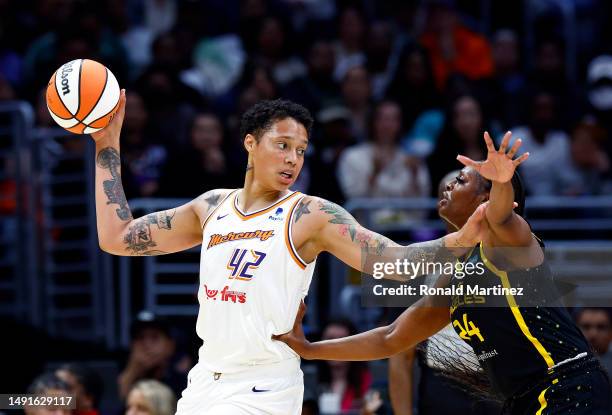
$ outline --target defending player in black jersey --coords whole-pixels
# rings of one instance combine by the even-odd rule
[[[505,411],[512,414],[610,414],[610,386],[607,376],[591,353],[586,341],[565,309],[558,303],[547,301],[545,306],[524,307],[512,294],[492,297],[453,295],[449,302],[440,304],[439,297],[425,297],[409,308],[390,325],[342,339],[310,343],[304,338],[299,315],[292,332],[279,337],[304,358],[332,360],[371,360],[389,357],[415,345],[438,331],[451,322],[456,331],[474,350],[494,389],[505,402]],[[528,153],[513,159],[522,143],[519,138],[508,151],[511,134],[506,133],[497,151],[489,135],[485,133],[488,154],[485,162],[477,162],[460,155],[457,159],[466,166],[454,181],[450,182],[439,204],[439,214],[452,228],[460,228],[479,206],[486,202],[485,224],[481,228],[481,242],[464,255],[464,262],[484,263],[484,273],[477,276],[480,287],[516,288],[518,284],[552,279],[544,255],[543,244],[532,233],[528,223],[521,217],[524,207],[524,193],[515,167],[528,157]],[[459,278],[456,271],[449,280],[440,281],[443,287],[475,284],[468,278]],[[513,202],[519,203],[517,209],[513,211]]]

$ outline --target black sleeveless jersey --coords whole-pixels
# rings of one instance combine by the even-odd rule
[[[551,272],[546,262],[535,268],[505,272],[498,269],[485,256],[479,244],[471,252],[464,263],[481,264],[482,273],[463,274],[463,278],[459,278],[456,270],[451,280],[452,289],[450,313],[452,325],[459,336],[473,348],[481,365],[487,374],[495,391],[505,398],[508,398],[528,385],[554,371],[555,365],[590,350],[586,340],[556,296],[542,295],[547,298],[539,302],[532,298],[528,307],[519,297],[520,287],[530,292],[522,295],[539,295],[537,291],[554,290]],[[475,285],[479,290],[490,288],[489,292],[474,292]],[[528,285],[537,280],[536,288]],[[509,288],[514,288],[514,296]]]

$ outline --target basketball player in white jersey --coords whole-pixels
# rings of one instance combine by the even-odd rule
[[[266,414],[290,415],[301,413],[303,383],[299,358],[286,344],[271,340],[272,335],[285,333],[291,330],[301,299],[306,295],[318,254],[326,250],[354,268],[361,270],[362,248],[381,254],[386,247],[400,247],[388,239],[362,227],[340,206],[325,200],[290,191],[303,165],[312,119],[307,110],[298,104],[281,100],[260,102],[243,115],[241,129],[248,160],[243,189],[213,189],[183,206],[133,219],[121,184],[119,138],[125,110],[125,91],[121,92],[118,114],[107,128],[92,135],[96,143],[96,206],[99,243],[103,251],[122,256],[158,255],[176,252],[202,244],[198,298],[200,306],[196,329],[203,342],[199,352],[199,361],[188,375],[188,384],[178,404],[177,413],[217,415]],[[479,238],[482,209],[459,231],[438,240],[413,245],[405,251],[405,258],[423,260],[425,255],[449,255],[449,248],[473,247]],[[184,177],[197,182],[198,177]]]

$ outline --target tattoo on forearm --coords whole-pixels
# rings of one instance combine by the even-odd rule
[[[363,248],[369,249],[373,249],[376,255],[381,256],[386,248],[392,242],[383,236],[362,228],[350,214],[345,209],[334,203],[326,201],[319,201],[319,209],[331,216],[329,223],[342,225],[338,228],[341,235],[350,237],[351,241],[356,242]]]
[[[156,224],[159,229],[164,229],[171,230],[171,222],[176,212],[176,208],[170,213],[167,211],[158,212],[156,213],[150,214],[145,217],[149,224]]]
[[[115,210],[119,218],[124,221],[132,220],[132,215],[128,205],[124,191],[121,183],[120,168],[121,165],[119,153],[114,147],[108,147],[103,149],[99,152],[96,160],[97,164],[100,168],[107,169],[111,174],[112,178],[108,180],[103,180],[103,188],[108,200],[106,204],[118,204],[119,208]]]
[[[307,201],[301,200],[296,208],[295,215],[294,223],[297,223],[300,218],[304,215],[309,214],[311,213],[309,209],[308,210],[309,204],[312,202],[309,200]]]
[[[416,243],[404,247],[405,251],[404,258],[411,262],[436,263],[454,262],[457,258],[445,245],[444,238],[438,238],[440,239]]]
[[[152,225],[156,225],[158,229],[164,229],[168,230],[172,229],[171,222],[177,210],[152,213],[134,221],[132,226],[130,226],[128,231],[124,238],[124,242],[127,250],[136,255],[141,255],[145,256],[166,254],[166,252],[158,250],[150,249],[158,246],[153,239],[151,229]]]

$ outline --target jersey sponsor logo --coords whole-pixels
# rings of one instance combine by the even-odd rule
[[[277,221],[281,221],[285,219],[281,216],[283,212],[283,208],[282,207],[278,207],[280,208],[277,208],[274,214],[275,215],[271,215],[267,218],[270,220]]]
[[[206,299],[216,301],[218,297],[222,302],[245,303],[247,299],[245,292],[230,290],[230,286],[225,286],[221,291],[217,290],[210,290],[205,283],[204,287],[206,294]]]
[[[219,220],[224,218],[229,215],[227,214],[223,215],[219,215],[217,216],[217,220]]]
[[[274,230],[257,230],[250,232],[241,232],[237,233],[231,232],[227,234],[215,234],[211,235],[207,249],[217,245],[227,242],[239,240],[254,239],[260,239],[261,241],[265,241],[274,236]]]
[[[480,361],[484,361],[491,358],[499,355],[499,354],[496,349],[492,349],[494,350],[488,351],[489,352],[484,351],[477,355],[477,359]]]

